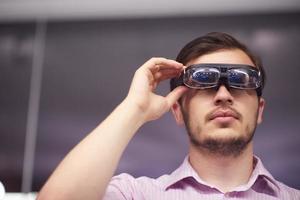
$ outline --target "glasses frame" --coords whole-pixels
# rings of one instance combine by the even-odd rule
[[[197,64],[191,65],[185,68],[183,72],[182,81],[183,84],[188,87],[194,89],[205,89],[214,88],[220,85],[220,84],[224,84],[229,87],[237,89],[241,89],[245,90],[252,89],[257,90],[261,88],[262,84],[262,78],[261,73],[259,69],[255,67],[250,65],[238,64],[208,63],[204,63],[206,64]],[[192,86],[186,83],[189,76],[187,76],[188,70],[192,69],[194,68],[198,68],[196,69],[203,68],[208,68],[217,69],[219,73],[218,82],[215,84],[201,87],[197,86]],[[244,69],[251,70],[257,73],[258,73],[258,77],[259,81],[255,84],[257,86],[249,88],[237,86],[235,85],[231,85],[228,80],[228,71],[234,69]]]

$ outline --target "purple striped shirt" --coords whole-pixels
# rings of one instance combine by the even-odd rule
[[[202,180],[197,174],[190,164],[187,157],[184,161],[181,166],[169,175],[164,175],[156,179],[154,179],[147,177],[143,177],[135,178],[128,174],[121,174],[112,178],[111,182],[107,188],[104,200],[156,200],[160,199],[177,200],[208,200],[231,199],[268,200],[280,199],[283,200],[300,200],[300,190],[293,189],[274,179],[272,175],[266,170],[259,158],[255,157],[256,164],[253,172],[247,184],[239,186],[230,192],[224,193]]]

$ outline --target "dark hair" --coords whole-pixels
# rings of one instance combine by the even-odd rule
[[[254,64],[260,71],[262,76],[262,84],[260,88],[256,90],[258,95],[261,96],[265,83],[265,72],[261,60],[250,51],[246,46],[230,35],[225,33],[219,32],[212,32],[200,37],[196,38],[184,46],[177,56],[176,61],[177,61],[185,65],[190,61],[200,56],[224,49],[239,49],[246,53]],[[179,78],[173,78],[170,82],[171,91],[183,83]]]

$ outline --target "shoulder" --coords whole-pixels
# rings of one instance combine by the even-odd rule
[[[153,178],[144,176],[138,177],[136,178],[131,175],[126,173],[122,173],[122,174],[115,176],[111,179],[110,185],[113,185],[119,187],[127,187],[129,190],[128,186],[129,187],[132,189],[136,189],[140,188],[141,189],[147,187],[160,187],[164,184],[166,180],[168,180],[169,175],[163,175],[157,178]]]
[[[280,195],[282,199],[299,200],[300,198],[300,190],[290,187],[285,184],[281,182],[277,181],[277,183],[280,189]]]
[[[150,192],[150,191],[155,192],[159,191],[163,189],[162,184],[162,183],[165,179],[166,175],[160,177],[156,179],[144,176],[136,178],[131,175],[126,173],[122,173],[122,174],[112,177],[112,178],[106,190],[105,198],[103,199],[130,199],[132,198],[137,199],[141,199],[144,195],[145,197],[145,193]]]
[[[288,186],[280,181],[279,181],[272,176],[270,172],[266,169],[259,158],[260,157],[254,156],[256,163],[257,174],[264,175],[262,176],[267,177],[268,180],[272,182],[277,189],[276,192],[280,198],[280,199],[299,200],[300,200],[300,190],[298,190]]]

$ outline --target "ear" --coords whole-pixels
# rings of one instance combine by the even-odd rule
[[[173,103],[172,109],[171,107],[172,113],[178,125],[184,125],[183,115],[182,113],[181,106],[178,102],[177,100],[174,105]]]
[[[263,113],[265,105],[265,101],[261,96],[259,99],[258,111],[257,124],[260,124],[262,122],[263,118]]]

